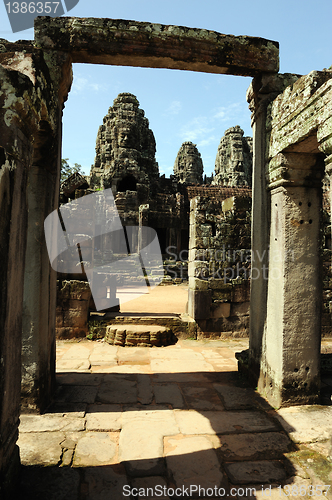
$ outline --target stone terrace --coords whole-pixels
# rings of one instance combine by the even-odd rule
[[[332,407],[293,407],[276,411],[238,377],[235,353],[247,347],[247,339],[226,341],[181,340],[175,345],[163,348],[127,348],[111,346],[101,341],[59,341],[57,345],[57,391],[55,401],[43,415],[21,414],[19,445],[23,467],[22,500],[97,500],[147,497],[151,499],[186,498],[186,494],[171,496],[175,488],[202,487],[200,498],[219,498],[214,487],[223,488],[229,497],[231,487],[240,488],[238,498],[263,498],[262,489],[272,487],[272,498],[280,498],[279,485],[289,486],[295,498],[308,498],[319,484],[331,484],[331,470],[328,459],[331,455]],[[148,495],[146,488],[170,488],[168,496]],[[332,380],[325,379],[324,390],[329,404]],[[132,488],[145,488],[138,497],[128,495]],[[257,489],[256,494],[245,492],[248,486]],[[301,485],[307,496],[297,494]],[[326,341],[324,349],[329,350],[332,344]]]

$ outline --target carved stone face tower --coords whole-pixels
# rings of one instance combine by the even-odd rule
[[[202,184],[203,166],[201,156],[195,144],[191,142],[184,142],[181,146],[176,158],[174,166],[174,173],[179,183],[194,184]]]
[[[237,125],[226,130],[224,136],[222,137],[219,145],[215,163],[215,176],[212,184],[217,185],[222,185],[231,187],[242,186],[251,186],[252,168],[252,138],[248,137],[243,137],[244,131]]]
[[[151,181],[158,178],[158,165],[155,159],[156,146],[154,136],[143,110],[139,108],[139,102],[133,94],[127,93],[121,93],[114,101],[97,133],[95,162],[91,169],[91,179],[93,184],[100,184],[105,188],[111,187],[115,191],[137,191],[140,184],[149,187]]]

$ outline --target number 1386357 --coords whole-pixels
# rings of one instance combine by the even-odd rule
[[[23,14],[27,13],[34,14],[34,13],[41,14],[51,14],[51,13],[55,14],[61,2],[9,2],[5,4],[7,9],[8,14]]]

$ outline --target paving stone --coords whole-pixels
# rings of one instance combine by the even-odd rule
[[[47,499],[48,500],[79,500],[79,494],[80,476],[78,471],[72,468],[46,467],[33,467],[25,466],[21,468],[21,490],[22,492],[20,498],[30,500],[30,499],[39,500]]]
[[[162,434],[158,432],[160,425],[143,422],[138,422],[134,421],[130,424],[124,425],[120,434],[119,445],[119,461],[124,463],[128,474],[132,476],[146,476],[164,474],[165,470],[163,455],[163,438]]]
[[[122,379],[109,380],[102,383],[99,389],[97,397],[97,401],[104,403],[135,403],[137,400],[137,386],[136,382],[130,380]]]
[[[18,441],[17,443],[20,449],[20,457],[22,465],[57,465],[60,461],[62,450],[61,444],[65,439],[65,434],[62,432],[37,433],[39,432],[23,433],[20,432]]]
[[[307,443],[313,441],[323,441],[331,438],[332,432],[332,407],[324,407],[308,405],[309,406],[295,406],[278,410],[276,415],[281,425],[295,443]]]
[[[216,486],[220,487],[224,483],[224,479],[216,453],[211,442],[207,437],[199,436],[185,437],[181,439],[172,438],[168,438],[167,443],[172,449],[166,453],[167,468],[171,471],[177,487],[182,487],[187,488],[192,485],[203,488],[210,488]],[[198,491],[197,493],[191,496],[198,496]]]
[[[64,385],[60,386],[56,392],[56,398],[57,402],[83,403],[91,404],[95,402],[96,396],[98,390],[98,386],[78,386]]]
[[[103,367],[95,366],[91,367],[92,373],[95,369],[98,373],[118,374],[138,374],[145,373],[146,371],[146,367],[149,365],[114,365],[112,366]]]
[[[213,386],[223,398],[224,403],[226,410],[237,410],[251,408],[255,408],[256,404],[255,405],[256,400],[255,398],[256,394],[254,390],[245,388],[231,387],[224,386],[220,384],[213,384]]]
[[[106,344],[99,344],[92,349],[89,359],[91,366],[117,365],[117,348],[109,345],[105,343]]]
[[[138,348],[118,347],[118,359],[119,365],[148,365],[150,362],[150,352],[151,348],[146,348],[142,347]]]
[[[76,343],[73,345],[62,355],[61,360],[79,360],[88,359],[90,354],[90,349],[80,344]]]
[[[211,364],[206,362],[204,359],[192,359],[194,360],[186,359],[169,359],[152,359],[150,364],[152,372],[159,373],[169,373],[167,372],[175,373],[194,372],[192,371],[201,372],[206,372],[213,371],[213,368]]]
[[[56,371],[60,373],[63,372],[73,372],[80,371],[85,372],[89,370],[91,366],[89,360],[64,359],[61,359],[56,362]]]
[[[122,420],[123,426],[141,424],[148,425],[161,435],[166,436],[177,435],[180,431],[173,411],[165,407],[156,407],[159,409],[153,410],[140,410],[127,408],[122,415]]]
[[[100,385],[101,381],[102,381],[103,375],[99,374],[85,373],[78,373],[72,372],[74,373],[57,373],[56,376],[57,383],[61,385],[77,385],[92,386],[96,386]]]
[[[37,432],[40,433],[44,432],[65,431],[74,432],[79,431],[83,431],[85,427],[85,420],[82,418],[77,418],[44,415],[21,415],[20,418],[20,428],[19,426],[20,433],[33,433]]]
[[[172,347],[167,347],[156,349],[150,349],[150,356],[151,360],[159,359],[166,360],[164,359],[173,360],[187,360],[204,361],[204,358],[202,354],[191,349],[187,349],[175,347],[171,346]]]
[[[170,384],[160,384],[154,385],[155,400],[157,404],[161,403],[162,404],[164,403],[172,405],[173,408],[184,408],[185,406],[181,392],[178,385],[169,383]]]
[[[277,430],[276,424],[270,420],[267,416],[260,412],[248,411],[241,411],[237,412],[227,411],[222,412],[212,411],[201,411],[199,412],[191,410],[178,410],[174,412],[176,420],[179,425],[181,433],[186,435],[197,434],[224,434],[250,432],[272,431]]]
[[[93,405],[89,406],[88,411],[86,415],[86,429],[89,431],[117,431],[121,429],[122,425],[121,421],[122,411],[120,405]]]
[[[86,411],[87,407],[87,403],[63,403],[53,402],[45,411],[44,415],[53,416],[64,416],[80,418],[84,418]]]
[[[126,463],[126,468],[129,474],[133,476],[145,476],[163,474],[165,473],[165,466],[163,456],[163,437],[178,434],[179,430],[172,410],[154,411],[137,411],[133,410],[124,412],[122,418],[122,430],[120,434],[119,447],[119,459]]]
[[[138,374],[137,376],[137,380],[138,398],[139,402],[144,405],[148,405],[152,402],[153,398],[153,394],[150,375],[144,374]]]
[[[193,385],[195,384],[187,385],[182,384],[181,388],[183,393],[187,404],[190,409],[205,410],[218,410],[220,411],[224,409],[224,407],[217,393],[210,384],[200,385]]]
[[[176,382],[183,383],[190,383],[194,382],[198,383],[209,382],[210,373],[206,372],[207,373],[198,373],[193,372],[189,373],[152,373],[151,377],[154,383]]]
[[[116,444],[110,437],[109,433],[97,432],[87,432],[78,441],[75,451],[73,462],[73,467],[85,467],[107,465],[113,463],[117,450]]]
[[[129,484],[127,477],[122,467],[118,465],[114,466],[90,467],[84,469],[84,491],[85,493],[84,500],[119,500],[125,498],[123,495],[124,487]]]
[[[253,461],[251,462],[225,463],[224,466],[231,482],[236,485],[245,484],[262,484],[267,483],[267,484],[275,482],[279,483],[286,478],[286,472],[281,462],[277,461]]]
[[[221,446],[220,450],[224,460],[256,460],[268,458],[271,459],[275,459],[282,458],[283,453],[290,451],[292,444],[288,437],[284,434],[279,432],[267,432],[265,433],[260,433],[242,434],[221,436],[219,437]]]
[[[160,476],[155,476],[151,477],[144,477],[136,478],[132,479],[131,484],[130,490],[128,489],[125,491],[131,491],[135,493],[134,489],[138,489],[137,496],[138,498],[148,496],[149,500],[170,500],[169,496],[164,495],[163,492],[168,490],[167,484],[164,478]]]

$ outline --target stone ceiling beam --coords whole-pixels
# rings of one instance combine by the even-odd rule
[[[257,37],[227,35],[208,30],[125,20],[65,17],[54,18],[48,17],[36,17],[35,22],[35,44],[44,50],[53,50],[71,53],[73,63],[85,63],[173,69],[247,76],[254,76],[260,73],[277,73],[279,69],[279,43]]]

